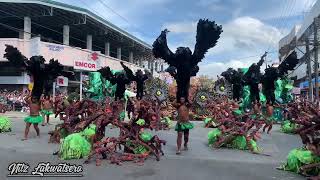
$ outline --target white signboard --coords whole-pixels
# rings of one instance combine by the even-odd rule
[[[56,80],[56,84],[59,86],[68,86],[68,78],[63,76],[58,76]]]
[[[89,76],[87,75],[82,75],[82,80],[85,81],[89,81]]]
[[[96,63],[91,61],[87,61],[75,60],[74,63],[74,67],[73,65],[74,69],[75,69],[87,71],[96,71],[97,69],[97,65]]]
[[[55,51],[59,52],[65,49],[64,48],[63,46],[56,45],[48,44],[47,43],[46,48],[47,46],[50,51]]]
[[[296,95],[302,94],[301,93],[301,89],[296,87],[292,89],[292,93]]]
[[[95,68],[100,69],[101,67],[101,59],[99,57],[99,53],[101,52],[97,51],[92,52],[94,53],[89,54],[87,60],[90,62],[95,62],[97,67]]]

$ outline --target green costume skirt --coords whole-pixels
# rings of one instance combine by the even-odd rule
[[[41,123],[43,120],[42,116],[38,115],[39,116],[29,116],[24,119],[25,122],[33,124]]]
[[[194,128],[194,124],[189,122],[184,122],[180,123],[177,123],[175,127],[175,131],[176,131],[180,132],[189,130]]]
[[[45,109],[41,110],[41,114],[44,115],[50,115],[54,113],[50,110],[43,110]]]
[[[169,127],[173,126],[172,125],[172,119],[171,121],[170,117],[165,117],[160,121],[163,123],[164,123]]]
[[[233,113],[235,116],[239,116],[243,114],[243,113],[239,108],[238,110],[234,110]]]
[[[236,136],[233,141],[229,144],[224,144],[223,147],[232,148],[242,150],[248,150],[250,145],[252,147],[253,151],[259,153],[261,150],[257,145],[256,141],[255,141],[251,139],[249,143],[251,144],[248,144],[245,137],[246,136]],[[208,142],[209,146],[213,145],[218,139],[222,134],[221,130],[217,129],[219,128],[214,128],[213,130],[208,133]]]
[[[297,148],[290,151],[287,157],[287,162],[281,165],[279,169],[283,170],[288,171],[294,172],[299,174],[303,172],[301,170],[300,168],[304,165],[316,163],[319,163],[320,161],[320,157],[315,155],[310,151],[304,148]],[[320,172],[320,168],[315,168],[308,170],[306,173],[311,176],[314,176],[319,174]]]
[[[132,148],[133,149],[133,153],[136,154],[141,154],[145,153],[149,151],[146,147],[140,144],[133,144],[131,140],[128,140],[126,143],[127,146]],[[141,132],[140,135],[139,134],[141,140],[146,143],[150,141],[152,139],[153,135],[149,132]]]
[[[267,117],[266,120],[267,122],[271,123],[275,121],[276,120],[273,116],[271,117]]]
[[[145,142],[149,142],[152,138],[153,137],[151,133],[149,132],[141,132],[140,134],[140,138]]]
[[[213,130],[208,133],[208,143],[209,145],[213,145],[217,140],[219,136],[221,136],[222,133],[220,129],[216,128],[213,129]]]
[[[82,133],[73,133],[64,138],[60,145],[59,157],[63,160],[78,159],[83,158],[88,156],[91,150],[91,145],[85,137],[80,134]]]
[[[287,120],[286,121],[285,120],[281,126],[281,130],[283,133],[287,133],[291,134],[289,133],[294,133],[297,128],[298,130],[298,125]]]
[[[11,130],[11,122],[8,118],[4,116],[0,116],[0,133],[3,132],[10,132]]]

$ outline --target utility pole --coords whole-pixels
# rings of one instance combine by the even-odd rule
[[[308,76],[309,84],[309,100],[313,102],[313,90],[312,77],[311,64],[310,53],[309,44],[309,40],[310,39],[306,38],[306,53],[305,55],[307,63]]]
[[[318,77],[319,73],[318,71],[319,67],[317,66],[319,66],[318,59],[318,40],[317,35],[318,37],[318,18],[315,18],[314,21],[314,61],[315,59],[314,64],[315,81],[315,97],[316,99],[314,100],[318,101],[319,99],[319,88]]]

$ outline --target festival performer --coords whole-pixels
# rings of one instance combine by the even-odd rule
[[[6,101],[4,97],[0,96],[0,133],[6,132],[10,132],[11,130],[11,125],[12,127],[11,120],[9,118],[4,115],[7,109],[6,105],[7,105]]]
[[[25,100],[29,105],[30,109],[30,116],[27,117],[23,120],[26,122],[26,126],[24,136],[25,137],[21,140],[23,141],[28,139],[28,135],[31,124],[33,124],[34,128],[36,131],[38,137],[40,137],[40,131],[38,125],[38,124],[42,122],[43,120],[42,116],[39,115],[40,109],[40,104],[39,100],[34,97],[30,95],[26,97]]]
[[[105,102],[105,112],[108,113],[112,113],[111,98],[112,97],[106,97]]]
[[[190,103],[187,103],[184,97],[181,97],[180,99],[180,103],[175,103],[174,105],[177,109],[178,115],[177,119],[177,123],[175,129],[177,132],[177,149],[176,153],[177,155],[181,154],[182,136],[184,136],[184,149],[187,150],[188,150],[189,132],[189,130],[193,128],[194,126],[193,124],[189,122],[189,113]]]
[[[256,100],[253,105],[253,115],[251,116],[254,121],[258,121],[252,125],[255,125],[257,129],[260,129],[265,123],[264,117],[262,111],[262,107],[261,103]]]
[[[134,107],[135,101],[134,97],[129,97],[127,107],[127,114],[129,119],[131,119],[131,113],[134,113]],[[136,99],[139,100],[139,99],[140,98]]]
[[[267,101],[266,108],[267,108],[266,111],[266,120],[265,124],[266,123],[264,127],[263,126],[263,131],[264,133],[267,128],[268,128],[267,132],[269,135],[272,129],[273,123],[273,114],[274,108],[271,101]]]
[[[50,97],[51,96],[46,95],[41,101],[41,114],[43,117],[42,127],[43,126],[45,126],[47,124],[50,125],[49,120],[51,114],[53,114],[53,110],[52,112],[53,106],[53,102]],[[46,123],[45,122],[46,120]]]
[[[261,114],[261,105],[256,99],[255,102],[254,101],[253,106],[254,114],[259,115],[257,114]]]

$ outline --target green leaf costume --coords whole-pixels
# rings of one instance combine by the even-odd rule
[[[0,116],[0,133],[5,132],[11,132],[12,124],[10,120],[8,120],[10,119],[4,116]]]

